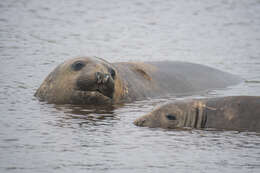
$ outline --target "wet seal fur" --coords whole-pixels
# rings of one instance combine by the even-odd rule
[[[46,101],[49,103],[64,104],[110,104],[127,102],[131,102],[136,100],[140,100],[151,97],[165,96],[171,94],[175,95],[203,91],[216,88],[222,88],[232,84],[236,84],[242,80],[234,75],[202,65],[191,63],[166,61],[162,62],[128,62],[110,63],[103,59],[95,57],[81,57],[68,60],[58,66],[49,74],[34,95],[41,100]]]
[[[225,97],[205,99],[201,99],[178,101],[164,105],[141,117],[135,120],[134,124],[138,126],[152,127],[153,128],[158,127],[168,129],[175,129],[187,127],[196,128],[203,128],[224,129],[228,130],[249,131],[253,131],[260,132],[260,96],[228,96],[230,97]]]

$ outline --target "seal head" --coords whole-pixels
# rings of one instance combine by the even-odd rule
[[[202,128],[204,127],[206,123],[206,119],[205,108],[204,103],[201,101],[197,101],[195,102],[181,102],[171,103],[164,105],[145,115],[139,118],[134,121],[134,124],[138,126],[150,127],[154,128],[158,127],[168,129],[175,129],[187,127],[196,128]]]
[[[117,94],[114,89],[120,85],[119,77],[117,76],[117,72],[113,65],[104,60],[100,58],[85,57],[81,57],[69,60],[60,65],[50,73],[35,94],[39,99],[51,103],[64,104],[68,103],[73,104],[97,104],[112,103],[116,98]]]

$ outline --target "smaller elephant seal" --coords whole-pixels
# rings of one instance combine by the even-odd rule
[[[134,124],[138,126],[153,127],[153,128],[158,127],[168,129],[174,129],[187,127],[196,128],[203,128],[224,129],[228,130],[249,131],[253,131],[260,132],[260,96],[230,96],[226,97],[203,99],[188,100],[182,101],[177,101],[173,103],[168,103],[139,118],[134,121]]]

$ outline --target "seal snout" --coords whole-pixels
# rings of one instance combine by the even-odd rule
[[[111,98],[113,97],[114,89],[114,81],[111,75],[106,73],[98,72],[93,72],[95,73],[87,74],[83,74],[79,76],[76,83],[77,87],[79,90],[88,92],[89,91],[95,91],[100,93]]]
[[[143,117],[140,118],[134,121],[134,124],[137,126],[144,126],[144,125],[146,121]]]

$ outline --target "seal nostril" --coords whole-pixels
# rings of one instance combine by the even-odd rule
[[[102,84],[100,83],[104,84],[108,82],[110,78],[110,75],[108,74],[104,74],[100,72],[97,72],[95,73],[96,77],[96,81],[98,84]]]
[[[103,79],[103,83],[107,83],[110,77],[108,74],[105,74]]]
[[[95,73],[96,77],[96,81],[99,85],[102,81],[102,77],[100,72],[97,72]]]

